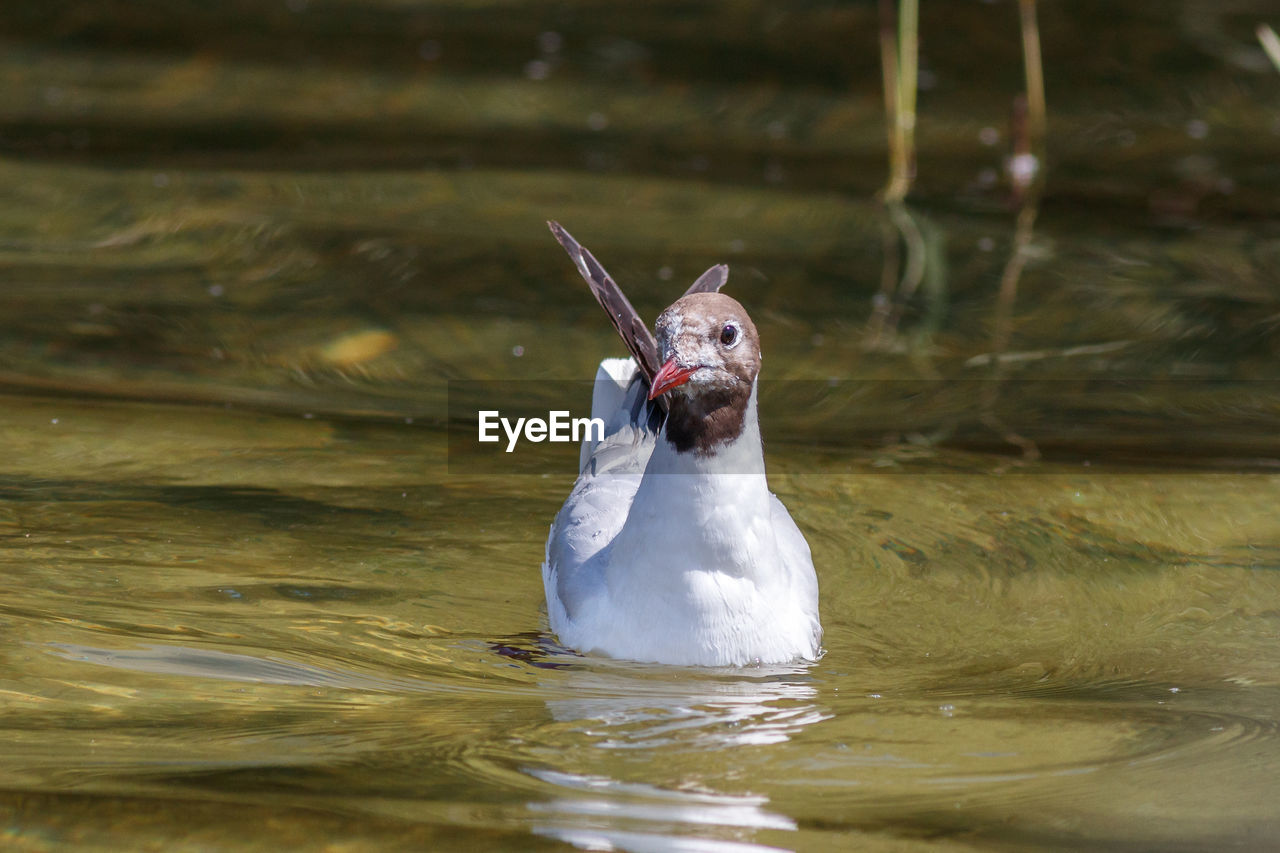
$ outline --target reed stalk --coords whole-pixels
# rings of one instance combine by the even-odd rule
[[[1020,23],[1024,58],[1025,94],[1015,100],[1011,124],[1012,154],[1010,161],[1010,177],[1019,208],[1010,254],[1003,270],[995,308],[992,336],[992,374],[982,396],[982,422],[1000,434],[1004,440],[1020,448],[1024,459],[1031,461],[1041,456],[1035,443],[1007,426],[994,410],[1008,369],[1001,357],[1008,349],[1012,336],[1013,315],[1022,273],[1029,256],[1039,209],[1043,181],[1047,126],[1047,115],[1042,58],[1035,0],[1019,0]]]
[[[915,161],[914,140],[918,78],[918,27],[919,13],[918,0],[901,0],[895,12],[893,0],[880,0],[880,42],[890,162],[890,179],[883,196],[887,202],[902,201],[909,192],[914,176]]]

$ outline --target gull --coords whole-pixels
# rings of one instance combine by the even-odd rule
[[[605,420],[604,436],[589,436],[581,448],[579,478],[550,528],[542,571],[550,625],[562,644],[574,650],[628,660],[687,666],[739,666],[816,660],[821,652],[817,580],[807,542],[781,501],[768,490],[757,410],[757,382],[761,364],[759,334],[743,306],[719,290],[727,278],[727,266],[713,266],[659,316],[652,336],[624,294],[595,258],[555,222],[547,225],[572,258],[631,352],[631,358],[602,360],[594,384],[591,415]]]

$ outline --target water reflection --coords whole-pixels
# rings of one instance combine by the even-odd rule
[[[543,781],[572,790],[576,795],[529,803],[529,808],[546,819],[535,825],[533,832],[590,849],[661,850],[737,851],[778,849],[726,838],[704,838],[676,835],[676,831],[715,827],[737,831],[765,829],[795,831],[796,825],[791,818],[765,810],[768,799],[762,796],[673,791],[636,783],[624,783],[604,777],[581,776],[553,771],[530,769],[528,773]],[[673,826],[670,833],[638,831],[638,827]]]
[[[688,747],[711,748],[782,743],[802,727],[819,722],[831,716],[815,703],[817,692],[807,679],[806,666],[753,669],[749,675],[730,674],[718,676],[662,667],[650,669],[609,665],[569,672],[569,681],[555,686],[556,693],[563,696],[567,688],[571,696],[547,700],[548,709],[556,721],[581,721],[583,730],[601,748],[644,748],[679,743]]]
[[[746,671],[711,671],[635,665],[592,659],[589,665],[558,674],[562,677],[541,685],[554,696],[546,701],[551,716],[590,750],[632,751],[644,765],[677,751],[683,758],[737,748],[778,747],[807,727],[833,718],[832,712],[821,705],[807,665],[767,667]],[[534,832],[588,848],[610,846],[630,850],[774,850],[750,842],[751,830],[796,830],[793,818],[768,808],[768,797],[758,793],[730,793],[710,788],[703,773],[691,772],[662,785],[544,767],[525,767],[524,772],[565,792],[528,804],[540,817]]]

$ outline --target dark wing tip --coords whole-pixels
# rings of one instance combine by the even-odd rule
[[[570,256],[598,302],[607,314],[646,378],[650,381],[660,367],[657,361],[657,347],[652,335],[620,288],[589,251],[584,248],[555,221],[547,221],[548,226],[553,234]]]
[[[689,287],[684,296],[706,292],[718,292],[726,283],[728,276],[728,266],[724,264],[719,264],[712,267],[705,272]]]
[[[553,220],[548,220],[547,224],[552,234],[573,259],[577,263],[582,251],[581,247],[573,237],[557,222]]]

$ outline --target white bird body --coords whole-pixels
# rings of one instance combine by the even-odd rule
[[[817,582],[806,541],[783,505],[767,488],[753,394],[749,410],[752,422],[732,445],[713,458],[680,452],[651,432],[636,442],[633,435],[608,435],[595,452],[615,457],[613,466],[586,466],[551,529],[542,573],[552,629],[566,646],[619,658],[675,664],[717,666],[815,659],[819,650]],[[630,456],[616,454],[620,442],[629,447]]]
[[[603,440],[584,442],[580,478],[551,526],[542,572],[551,627],[566,647],[625,659],[680,665],[728,666],[816,659],[821,654],[817,580],[807,542],[783,505],[768,489],[757,413],[758,337],[747,313],[730,297],[706,291],[681,298],[658,319],[658,341],[649,343],[665,363],[647,375],[633,359],[607,359],[599,366],[591,413],[607,422]],[[659,429],[652,399],[665,394],[670,410]]]

